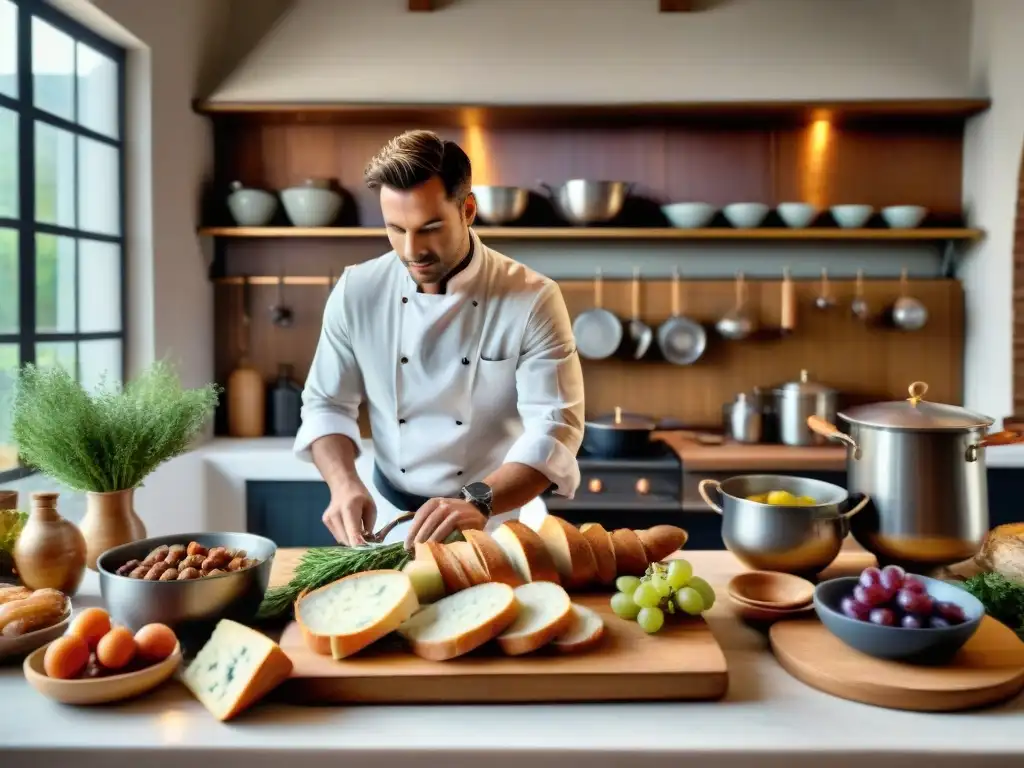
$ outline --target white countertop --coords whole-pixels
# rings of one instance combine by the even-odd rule
[[[47,700],[26,685],[19,666],[0,668],[0,763],[6,768],[68,766],[83,768],[135,765],[153,768],[192,766],[240,767],[372,766],[379,768],[422,766],[512,768],[579,765],[594,768],[642,764],[643,768],[694,766],[710,768],[761,766],[795,768],[821,766],[827,759],[835,768],[905,766],[913,761],[928,768],[1024,765],[1024,695],[1000,707],[970,713],[922,714],[882,709],[849,702],[815,691],[787,675],[767,650],[764,636],[737,621],[724,598],[713,608],[708,621],[726,653],[730,678],[729,694],[723,701],[651,704],[298,707],[264,702],[227,725],[217,722],[175,681],[134,702],[97,708],[66,707]],[[90,573],[76,603],[79,607],[98,603],[96,578]],[[700,570],[701,552],[689,554],[697,569],[716,584],[715,574]]]

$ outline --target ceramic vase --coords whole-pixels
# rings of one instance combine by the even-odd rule
[[[32,493],[32,508],[28,519],[14,547],[14,560],[19,578],[24,585],[31,589],[54,588],[72,597],[77,590],[84,574],[86,559],[86,543],[82,533],[74,524],[60,516],[57,510],[58,493]]]
[[[134,488],[110,492],[90,492],[86,494],[86,513],[79,526],[85,538],[86,546],[86,566],[93,571],[97,570],[96,561],[99,556],[108,549],[144,538],[146,534],[145,526],[135,512],[133,504]]]

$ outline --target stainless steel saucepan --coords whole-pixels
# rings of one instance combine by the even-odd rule
[[[541,184],[549,193],[553,203],[560,214],[569,221],[578,225],[605,223],[611,220],[620,213],[633,183],[618,181],[597,181],[581,179],[572,179],[556,187],[546,184]]]

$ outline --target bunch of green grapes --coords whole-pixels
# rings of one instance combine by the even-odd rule
[[[611,599],[611,607],[620,618],[635,620],[646,633],[656,633],[664,626],[666,612],[672,614],[679,611],[688,615],[696,616],[711,608],[715,601],[715,593],[707,581],[693,574],[693,567],[688,561],[679,559],[667,563],[652,563],[643,577],[621,576],[615,582],[618,591]]]

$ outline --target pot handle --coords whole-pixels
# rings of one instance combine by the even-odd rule
[[[1024,433],[1013,432],[1005,430],[987,435],[979,441],[968,446],[966,454],[966,461],[973,462],[977,460],[980,449],[986,447],[994,447],[1024,443]]]
[[[707,505],[716,512],[721,515],[723,511],[721,506],[713,501],[708,491],[708,487],[713,486],[716,493],[721,497],[720,484],[718,481],[711,479],[703,479],[698,485],[698,492]]]
[[[854,459],[859,459],[861,455],[860,449],[856,442],[849,436],[838,429],[835,425],[816,415],[812,415],[807,418],[807,426],[815,433],[828,439],[844,443],[850,448]]]
[[[840,515],[846,522],[856,514],[865,508],[870,501],[870,497],[866,494],[860,494],[861,498],[852,508]]]

